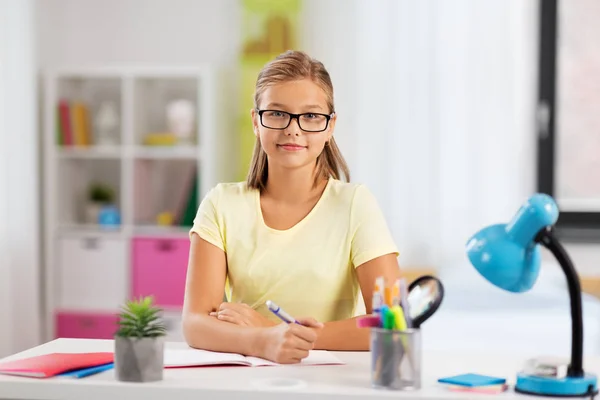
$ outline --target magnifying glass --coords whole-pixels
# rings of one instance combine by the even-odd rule
[[[407,298],[409,309],[409,315],[412,321],[412,327],[417,328],[433,315],[437,310],[441,304],[444,296],[444,288],[440,280],[433,276],[428,275],[424,275],[413,281],[409,286],[409,292]]]

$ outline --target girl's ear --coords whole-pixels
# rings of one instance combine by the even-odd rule
[[[329,122],[329,125],[327,130],[328,138],[327,140],[330,140],[333,136],[334,131],[337,119],[337,113],[333,113],[333,114]]]
[[[251,116],[253,127],[253,131],[255,136],[258,136],[258,126],[259,122],[258,120],[259,116],[255,109],[253,107],[251,110]]]

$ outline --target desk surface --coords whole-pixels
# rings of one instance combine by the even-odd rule
[[[525,361],[517,355],[511,356],[498,351],[490,354],[478,354],[423,352],[423,385],[422,390],[411,392],[385,391],[371,388],[369,370],[370,360],[368,352],[335,352],[347,365],[323,366],[238,367],[208,367],[164,370],[164,381],[149,383],[127,383],[115,381],[114,369],[79,380],[62,378],[38,379],[0,375],[0,399],[71,400],[103,400],[107,399],[148,400],[158,399],[197,400],[202,398],[219,399],[283,399],[289,400],[318,398],[322,399],[398,397],[420,399],[452,399],[485,398],[490,395],[450,392],[437,382],[437,378],[469,372],[505,377],[510,384],[514,384],[515,375]],[[1,360],[15,359],[55,352],[76,352],[113,351],[113,340],[58,339]],[[600,370],[600,359],[586,359],[585,366],[587,371],[598,374]],[[510,390],[494,397],[527,399],[532,397],[518,394]],[[166,343],[167,348],[183,348],[188,347],[183,343]]]

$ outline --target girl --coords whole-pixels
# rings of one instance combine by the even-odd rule
[[[240,353],[259,357],[281,363],[297,363],[307,356],[310,349],[345,350],[369,350],[369,330],[356,327],[361,292],[364,312],[370,313],[374,281],[378,275],[392,283],[400,274],[397,258],[398,252],[376,200],[365,186],[340,181],[342,173],[349,182],[348,168],[333,138],[336,120],[331,79],[323,64],[298,51],[288,51],[267,64],[258,76],[251,115],[256,142],[247,182],[217,184],[202,201],[190,233],[191,243],[183,313],[184,336],[190,346],[215,351]],[[283,324],[264,305],[270,299],[297,319],[301,324]],[[226,278],[231,286],[230,302],[222,303]]]

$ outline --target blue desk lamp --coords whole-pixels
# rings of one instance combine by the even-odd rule
[[[496,286],[508,291],[518,293],[531,289],[537,279],[540,269],[541,255],[540,244],[547,248],[556,258],[565,274],[569,290],[572,325],[571,359],[566,377],[542,377],[521,372],[517,374],[515,391],[528,394],[561,397],[592,397],[598,393],[597,376],[583,371],[583,326],[581,289],[578,275],[568,255],[554,234],[552,228],[558,219],[559,211],[553,198],[544,194],[533,194],[520,208],[509,224],[497,224],[486,227],[475,234],[467,243],[467,254],[471,263],[481,275]]]

